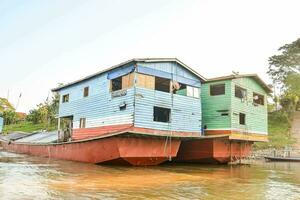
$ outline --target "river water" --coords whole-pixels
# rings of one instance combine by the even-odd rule
[[[0,199],[147,199],[244,199],[278,199],[283,200],[290,199],[300,199],[300,163],[270,163],[258,162],[247,165],[228,166],[226,165],[208,165],[166,164],[161,166],[151,167],[133,167],[105,166],[57,160],[10,153],[4,151],[0,151]]]

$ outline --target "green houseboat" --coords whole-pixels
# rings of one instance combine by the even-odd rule
[[[267,141],[268,132],[267,107],[267,97],[271,90],[268,85],[263,82],[256,74],[246,74],[244,75],[234,75],[226,76],[210,79],[202,86],[202,94],[203,124],[205,135],[228,134],[233,139],[252,141]]]

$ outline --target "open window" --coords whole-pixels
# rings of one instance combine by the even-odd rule
[[[225,93],[225,84],[217,84],[213,85],[210,85],[210,96],[224,95]]]
[[[122,89],[122,77],[117,77],[119,78],[112,79],[111,82],[111,91],[117,91]]]
[[[246,123],[246,115],[243,113],[239,113],[239,124],[241,125],[245,125]]]
[[[180,95],[187,96],[187,85],[180,83],[173,83],[173,87],[172,90],[173,88],[173,93],[176,94]]]
[[[88,97],[89,95],[89,87],[85,87],[84,90],[83,95],[84,97]]]
[[[163,78],[159,77],[155,77],[155,90],[161,91],[164,92],[168,92],[169,94],[170,90],[170,79]]]
[[[170,122],[170,116],[171,110],[167,108],[158,107],[154,107],[154,121],[159,122],[163,122],[167,123]]]
[[[69,94],[66,94],[62,96],[62,102],[64,103],[69,102]]]
[[[247,96],[247,90],[243,88],[236,85],[235,88],[235,97],[242,99],[246,98]]]
[[[80,121],[79,128],[86,128],[86,118],[80,118]]]
[[[111,80],[111,89],[110,89],[112,92],[126,89],[131,88],[134,84],[133,85],[134,81],[134,73],[129,73],[129,74],[115,78]]]
[[[253,93],[253,101],[255,104],[264,105],[264,96],[256,93]]]

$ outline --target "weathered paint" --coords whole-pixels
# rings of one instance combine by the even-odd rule
[[[178,162],[206,163],[223,163],[223,164],[234,161],[239,160],[246,157],[250,155],[252,143],[248,143],[241,141],[242,142],[236,141],[232,141],[228,139],[224,138],[225,139],[216,139],[194,140],[182,141],[178,154],[175,160]]]
[[[118,137],[107,137],[98,139],[79,142],[42,145],[37,145],[22,143],[7,142],[1,141],[3,148],[9,151],[14,152],[46,157],[60,159],[92,163],[99,163],[112,162],[116,160],[122,160],[128,164],[139,166],[153,165],[157,165],[168,160],[168,159],[176,156],[180,145],[181,140],[172,140],[172,145],[166,145],[167,140],[163,137],[159,138],[141,137],[125,137],[120,136]]]
[[[4,121],[2,117],[0,117],[0,134],[2,132],[3,128]]]
[[[206,134],[223,134],[226,132],[230,133],[234,133],[237,139],[243,139],[243,136],[247,134],[260,135],[264,136],[264,138],[256,138],[252,137],[253,141],[267,141],[267,99],[267,93],[261,86],[257,81],[250,77],[245,77],[241,78],[227,80],[223,80],[211,82],[206,83],[202,85],[202,94],[203,120],[203,126],[206,125],[207,127]],[[216,84],[220,84],[225,83],[225,95],[210,96],[210,85]],[[236,85],[248,90],[247,91],[247,100],[243,100],[243,101],[239,98],[235,97],[235,87]],[[264,105],[253,105],[253,92],[263,95],[265,101]],[[239,113],[243,113],[246,114],[246,125],[239,125]],[[221,113],[226,112],[224,111],[228,110],[228,116],[221,116]],[[239,137],[236,136],[239,134]]]
[[[267,94],[263,88],[255,81],[251,78],[241,78],[237,79],[232,79],[232,91],[231,104],[232,112],[231,125],[232,129],[242,130],[242,132],[248,132],[260,134],[267,134],[268,130],[267,109]],[[237,85],[247,89],[247,99],[244,103],[238,98],[234,96],[234,86]],[[253,92],[264,95],[264,105],[260,105],[254,106],[253,103]],[[239,122],[238,113],[246,113],[246,125],[240,125]]]
[[[58,91],[61,97],[59,111],[59,117],[64,117],[73,116],[73,139],[77,140],[113,132],[118,131],[114,127],[126,127],[131,126],[153,130],[157,130],[195,133],[196,131],[200,136],[201,128],[201,99],[192,97],[158,91],[136,86],[136,84],[132,87],[125,89],[126,94],[118,97],[112,97],[110,89],[110,79],[123,75],[130,72],[134,69],[138,74],[139,68],[148,69],[147,74],[162,76],[169,76],[171,79],[179,81],[181,80],[192,84],[191,86],[201,88],[201,79],[176,62],[138,62],[115,69],[62,89]],[[171,119],[170,123],[154,122],[153,117],[153,110],[154,106],[162,107],[171,109]],[[86,118],[86,128],[79,129],[80,118]],[[83,91],[85,87],[89,87],[89,97],[83,97]],[[69,102],[62,103],[62,96],[69,93]],[[121,111],[119,107],[122,104],[126,104],[126,109]],[[113,129],[108,130],[109,126]]]

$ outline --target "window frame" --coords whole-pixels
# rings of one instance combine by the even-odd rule
[[[154,85],[154,90],[157,91],[169,93],[171,93],[171,79],[161,77],[155,76]],[[157,80],[159,79],[164,79],[167,83],[167,80],[169,84],[168,85],[168,91],[163,90],[159,90],[158,88],[158,84]]]
[[[247,89],[242,87],[238,85],[235,85],[234,91],[235,97],[239,99],[243,99],[243,97],[241,97],[237,96],[237,88],[242,89],[240,90],[245,91],[245,96],[247,99],[248,93]]]
[[[80,118],[79,123],[79,128],[81,129],[86,128],[86,118]]]
[[[84,86],[83,93],[83,97],[88,97],[89,95],[89,86],[85,87]]]
[[[239,125],[246,125],[246,114],[244,113],[239,113]],[[242,117],[242,118],[241,119],[241,117]]]
[[[265,104],[265,95],[260,94],[256,92],[253,92],[253,102],[254,104],[264,106]],[[259,98],[259,96],[263,98],[262,100],[262,104],[258,102],[254,102],[256,101],[254,98],[254,97],[256,94]]]
[[[219,96],[227,94],[226,93],[226,84],[224,83],[218,83],[216,84],[211,84],[210,87],[210,96]],[[214,87],[215,86],[223,86],[224,88],[224,93],[218,94],[212,94],[212,87]]]
[[[154,106],[153,109],[153,120],[154,122],[165,123],[171,123],[171,110],[170,108],[166,108],[157,106]],[[158,118],[159,116],[156,117],[156,112],[163,112],[166,111],[168,112],[168,116],[166,116],[167,120],[158,120]],[[160,111],[156,110],[158,109],[163,109]]]
[[[110,87],[111,85],[110,90],[112,92],[119,91],[123,89],[122,84],[123,86],[123,76],[121,76],[110,80]],[[119,85],[120,84],[118,88],[119,89],[114,89],[114,81],[115,81],[118,80],[120,81]]]
[[[70,99],[70,94],[66,94],[62,95],[62,103],[68,103]]]

